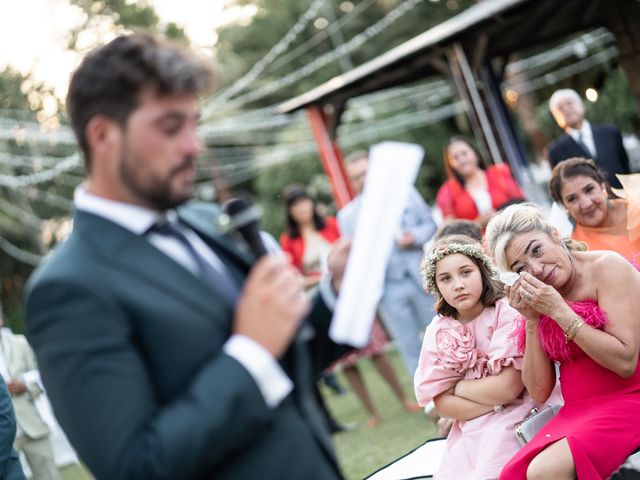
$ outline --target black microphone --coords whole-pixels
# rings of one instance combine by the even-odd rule
[[[222,209],[226,218],[227,223],[226,227],[227,231],[237,232],[242,238],[250,251],[257,259],[268,253],[264,245],[260,232],[260,224],[261,210],[247,201],[241,198],[233,198],[228,200],[222,205]]]

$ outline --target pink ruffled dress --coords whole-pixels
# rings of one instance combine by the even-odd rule
[[[506,465],[500,476],[501,480],[525,480],[528,466],[535,456],[551,444],[563,438],[568,440],[579,480],[599,480],[609,478],[635,449],[640,446],[640,369],[636,369],[632,377],[624,378],[596,363],[573,342],[567,344],[562,329],[550,317],[541,316],[539,324],[539,334],[542,346],[552,360],[560,363],[560,383],[565,404],[554,418],[521,450]],[[572,309],[590,325],[595,328],[604,329],[607,321],[606,315],[599,307],[596,301],[591,299],[577,302],[568,302]],[[519,350],[524,351],[525,335],[524,321],[521,317],[518,332]]]
[[[494,307],[485,308],[480,316],[465,325],[450,317],[436,317],[426,330],[419,363],[414,379],[415,392],[419,403],[424,406],[436,396],[455,386],[461,379],[476,379],[500,373],[503,368],[511,365],[520,371],[522,363],[522,357],[513,341],[517,313],[504,298],[497,301]],[[515,433],[515,427],[533,408],[538,406],[525,391],[522,396],[499,412],[492,412],[471,420],[455,422],[447,438],[446,449],[435,478],[445,480],[478,480],[497,479],[504,465],[520,448]]]

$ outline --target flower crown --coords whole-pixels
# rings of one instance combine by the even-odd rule
[[[424,258],[421,265],[421,270],[423,277],[423,289],[434,294],[438,294],[435,277],[436,271],[436,263],[446,256],[457,253],[477,259],[485,266],[493,277],[495,274],[495,269],[490,259],[480,246],[471,244],[450,243],[448,244],[441,244],[432,249]]]

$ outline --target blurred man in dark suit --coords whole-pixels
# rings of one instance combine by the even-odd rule
[[[13,447],[16,431],[16,422],[10,394],[1,375],[0,378],[0,479],[7,480],[25,480],[25,478],[17,453]]]
[[[550,144],[548,151],[552,168],[563,160],[575,157],[586,157],[594,160],[598,167],[607,172],[607,179],[613,187],[622,188],[614,174],[630,174],[629,162],[619,129],[613,125],[592,125],[584,118],[585,110],[584,105],[579,95],[573,89],[561,89],[554,92],[549,101],[549,108],[558,126],[567,133]]]
[[[122,36],[87,55],[72,77],[67,100],[69,117],[86,161],[87,180],[75,193],[74,229],[69,239],[32,275],[26,298],[26,325],[56,415],[79,455],[98,479],[341,479],[332,447],[313,395],[312,384],[318,373],[346,349],[327,339],[331,315],[327,303],[341,279],[346,251],[338,251],[331,262],[333,278],[323,284],[322,296],[310,302],[295,271],[282,259],[262,257],[255,264],[217,231],[215,207],[189,203],[196,177],[195,158],[203,150],[196,133],[200,115],[196,98],[213,83],[209,67],[181,49],[145,34]]]

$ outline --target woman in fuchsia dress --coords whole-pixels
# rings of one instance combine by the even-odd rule
[[[499,269],[522,273],[517,282],[506,290],[510,305],[522,314],[518,339],[524,354],[522,374],[524,383],[533,399],[545,402],[556,383],[554,361],[560,364],[560,384],[565,403],[556,416],[522,449],[508,462],[501,474],[501,480],[533,478],[596,480],[608,478],[640,444],[640,372],[637,367],[640,345],[640,273],[619,253],[600,251],[579,251],[580,246],[561,239],[558,231],[544,220],[537,208],[531,205],[512,205],[494,216],[487,226],[486,239]]]

